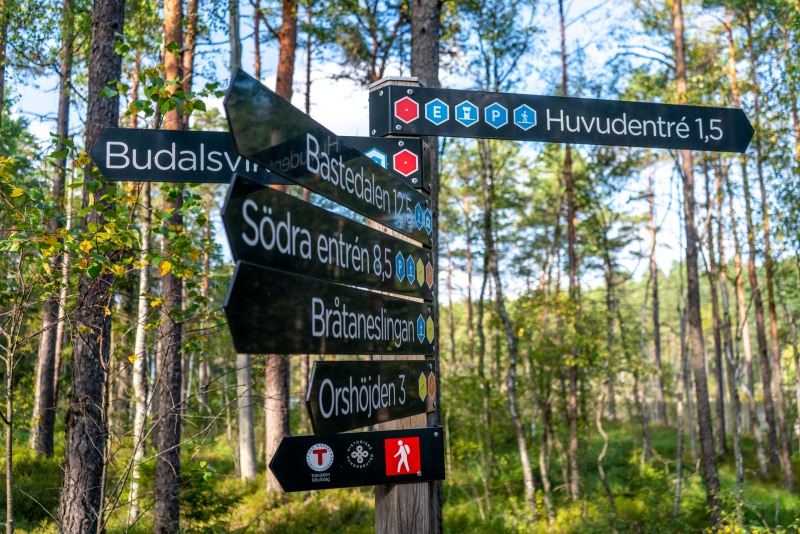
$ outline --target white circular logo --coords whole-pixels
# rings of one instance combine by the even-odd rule
[[[358,469],[364,468],[371,464],[374,457],[372,445],[364,440],[356,440],[349,445],[346,454],[346,459],[351,466]]]
[[[306,457],[308,466],[315,471],[325,471],[331,467],[334,457],[333,450],[327,444],[319,443],[309,448]]]

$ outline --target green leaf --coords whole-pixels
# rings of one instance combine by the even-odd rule
[[[110,86],[105,86],[101,91],[99,96],[103,98],[111,98],[117,96],[119,94],[116,89]]]
[[[50,157],[54,159],[60,159],[65,158],[67,157],[69,153],[69,149],[62,149],[64,150],[55,151],[50,154]]]
[[[102,264],[96,262],[92,262],[88,267],[86,272],[92,279],[96,279],[102,271]]]
[[[171,41],[165,47],[167,51],[175,55],[179,55],[181,52],[181,47],[176,42],[172,41]]]

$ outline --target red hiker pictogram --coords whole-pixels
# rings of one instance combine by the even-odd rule
[[[415,474],[421,471],[420,450],[419,437],[406,437],[402,438],[393,438],[385,440],[386,473],[389,476]]]

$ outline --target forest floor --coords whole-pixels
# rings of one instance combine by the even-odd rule
[[[444,531],[462,533],[562,532],[599,533],[611,532],[614,524],[620,532],[702,532],[706,527],[705,495],[698,464],[692,461],[690,439],[686,437],[683,487],[679,514],[673,515],[675,472],[675,429],[652,426],[651,437],[655,458],[643,465],[637,426],[605,422],[610,445],[603,463],[617,513],[613,514],[597,471],[597,457],[604,443],[595,433],[584,443],[581,458],[583,498],[574,502],[567,498],[557,461],[552,464],[555,517],[551,526],[542,519],[536,523],[524,507],[521,469],[513,440],[502,436],[495,443],[493,476],[484,484],[479,451],[450,458],[451,469],[442,491]],[[182,519],[186,532],[286,533],[309,532],[348,533],[374,532],[374,500],[372,487],[279,495],[265,494],[262,463],[256,482],[244,483],[237,478],[231,448],[224,436],[200,449],[185,449],[183,465]],[[759,477],[753,439],[744,439],[746,478],[740,506],[741,523],[737,523],[736,488],[732,453],[719,461],[727,532],[800,532],[800,494],[784,491],[777,477]],[[58,512],[59,464],[54,460],[39,459],[18,442],[14,462],[16,526],[18,532],[43,533],[56,531],[53,515]],[[131,527],[125,525],[127,507],[123,497],[110,517],[107,532],[151,532],[148,516]],[[152,487],[153,461],[143,467],[143,487]],[[540,481],[537,476],[538,512],[544,516]],[[111,461],[111,481],[123,466]],[[794,473],[800,473],[800,461],[795,453]],[[4,481],[0,493],[5,504]],[[124,451],[117,457],[130,458]],[[17,435],[22,443],[28,436]]]

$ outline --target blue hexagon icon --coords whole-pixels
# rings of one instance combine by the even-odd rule
[[[422,229],[424,222],[424,213],[421,206],[418,202],[415,207],[415,219],[416,225],[418,230]]]
[[[406,266],[406,275],[410,283],[414,284],[416,272],[414,259],[409,255],[407,259]]]
[[[371,148],[369,151],[365,152],[365,155],[380,165],[384,168],[388,168],[388,156],[381,151],[375,148]]]
[[[396,259],[396,275],[401,282],[405,276],[405,259],[401,252],[398,252]]]
[[[478,121],[478,107],[468,101],[464,101],[456,106],[455,109],[456,121],[465,126],[468,127],[474,124]]]
[[[430,211],[431,210],[426,209],[424,215],[424,224],[426,232],[429,236],[432,232],[432,215]]]
[[[426,335],[426,324],[424,319],[421,313],[417,321],[417,336],[421,344],[424,340]]]
[[[428,102],[425,106],[425,118],[437,126],[449,120],[449,106],[438,98]]]
[[[508,109],[497,103],[493,103],[484,109],[484,116],[485,122],[496,129],[500,128],[508,123]]]
[[[526,131],[537,125],[537,116],[536,111],[531,108],[527,104],[523,104],[514,110],[513,115],[513,120],[515,125]]]

